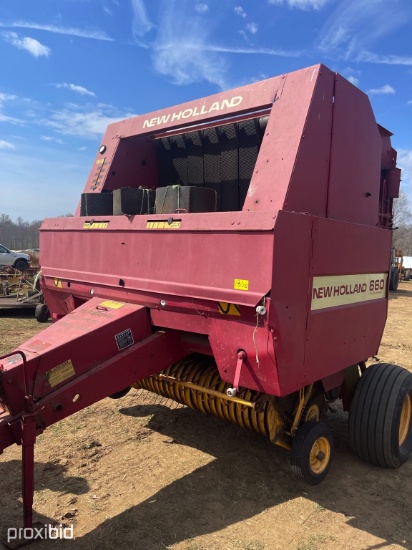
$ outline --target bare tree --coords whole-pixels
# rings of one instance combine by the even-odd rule
[[[404,255],[412,255],[412,215],[409,206],[408,198],[405,192],[401,191],[398,199],[394,199],[393,210],[393,244],[396,249],[401,249]]]

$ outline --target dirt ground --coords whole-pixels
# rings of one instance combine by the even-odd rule
[[[54,523],[74,526],[75,540],[36,543],[38,548],[113,549],[163,550],[246,550],[401,549],[412,549],[412,459],[398,470],[384,470],[361,461],[350,450],[347,439],[347,415],[337,406],[326,418],[333,430],[335,439],[335,454],[331,470],[323,483],[315,488],[291,478],[288,452],[271,444],[260,436],[144,392],[131,391],[124,399],[116,401],[106,399],[49,428],[38,440],[36,447],[36,469],[35,518],[43,524]],[[396,363],[412,371],[412,281],[401,283],[398,293],[391,293],[388,321],[379,353],[380,361]],[[0,458],[1,530],[21,526],[21,500],[20,449],[16,446],[7,450]],[[3,313],[0,317],[0,353],[6,353],[45,326],[36,323],[31,314]]]

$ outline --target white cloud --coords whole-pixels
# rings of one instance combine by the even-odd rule
[[[0,23],[0,27],[7,28],[26,28],[40,30],[58,34],[74,36],[98,40],[113,41],[105,32],[99,31],[92,31],[86,30],[70,27],[65,27],[54,25],[43,25],[31,22],[17,21],[9,24]]]
[[[359,84],[359,79],[357,77],[353,76],[349,76],[348,78],[347,76],[347,80],[353,84],[353,85],[358,86]]]
[[[356,57],[356,61],[373,63],[380,64],[411,66],[412,64],[412,57],[408,57],[395,55],[378,55],[368,51],[362,50]]]
[[[4,93],[0,93],[0,122],[4,122],[16,125],[23,125],[24,123],[23,121],[17,118],[4,114],[3,110],[4,104],[8,101],[13,101],[18,99],[16,95],[8,94]]]
[[[24,125],[24,122],[20,119],[6,115],[0,112],[0,122],[5,122],[16,125]]]
[[[255,54],[288,57],[297,57],[301,52],[267,48],[249,48],[226,46],[219,43],[212,42],[211,37],[220,21],[217,17],[210,19],[209,24],[205,25],[203,18],[193,14],[193,2],[187,1],[168,0],[163,2],[152,43],[142,43],[136,40],[139,46],[151,49],[154,68],[158,73],[167,77],[177,85],[184,85],[205,81],[215,85],[222,89],[228,89],[227,76],[230,58],[220,54]],[[249,31],[253,33],[257,31],[257,25],[251,24]],[[142,6],[140,0],[138,6]]]
[[[53,112],[48,119],[40,119],[39,123],[48,127],[52,128],[58,133],[62,135],[74,136],[91,139],[97,138],[103,135],[108,125],[123,119],[132,117],[137,115],[130,113],[118,113],[112,108],[102,105],[92,105],[80,106],[72,104],[61,110]]]
[[[246,30],[252,34],[256,34],[258,30],[258,24],[251,22],[253,23],[250,23],[245,26]]]
[[[269,0],[269,4],[276,5],[282,5],[285,3],[291,8],[295,8],[300,9],[305,11],[313,9],[318,10],[324,7],[330,0]]]
[[[249,48],[233,47],[217,46],[212,44],[210,45],[204,45],[204,50],[209,51],[225,53],[242,54],[250,54],[254,55],[256,54],[273,56],[278,57],[296,57],[300,56],[302,52],[298,51],[291,51],[278,49],[266,48]]]
[[[68,83],[56,83],[52,85],[56,87],[57,88],[63,88],[68,89],[77,93],[81,95],[86,95],[94,97],[96,97],[95,93],[88,90],[85,87]]]
[[[391,94],[395,94],[395,89],[391,86],[387,84],[379,88],[370,89],[367,93],[369,94],[384,95]]]
[[[63,144],[63,140],[62,140],[59,138],[57,138],[49,136],[42,136],[39,138],[43,141],[48,142],[55,142],[59,144]]]
[[[15,95],[3,93],[0,93],[0,104],[6,101],[13,100],[17,99],[17,96]]]
[[[132,28],[135,39],[138,39],[142,37],[151,30],[154,26],[148,17],[146,11],[143,0],[131,0],[132,9],[133,15]]]
[[[235,14],[236,14],[243,18],[246,18],[246,14],[247,15],[242,6],[238,6],[234,7],[234,9]]]
[[[48,57],[52,50],[35,39],[28,37],[24,37],[20,38],[17,33],[13,32],[3,32],[2,35],[5,41],[11,44],[19,49],[25,50],[35,57],[37,58],[43,56]]]
[[[209,6],[207,4],[203,3],[199,3],[195,5],[195,10],[199,13],[205,13],[209,10]]]
[[[387,0],[346,0],[339,3],[336,8],[325,22],[320,34],[318,47],[322,51],[335,56],[339,55],[346,59],[353,58],[359,61],[358,53],[366,49],[378,39],[392,32],[405,23],[408,19],[406,3],[404,9],[399,3],[396,10],[388,10]]]
[[[6,141],[2,140],[0,140],[0,149],[14,150],[15,148],[16,147],[12,144]]]

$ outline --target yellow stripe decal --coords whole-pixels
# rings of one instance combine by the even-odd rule
[[[148,221],[146,225],[147,230],[148,229],[175,229],[180,228],[181,222],[179,221],[173,221],[170,223],[167,221]]]
[[[108,227],[109,223],[110,222],[86,222],[83,224],[83,228],[86,229],[103,229]]]

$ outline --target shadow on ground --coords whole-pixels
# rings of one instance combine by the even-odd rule
[[[171,410],[167,406],[147,404],[120,409],[121,413],[130,417],[147,418],[147,428],[168,436],[164,443],[162,455],[173,461],[176,455],[176,446],[184,445],[198,449],[214,457],[212,461],[167,485],[150,498],[103,522],[89,533],[75,540],[49,544],[47,548],[56,548],[66,544],[73,548],[86,549],[136,548],[144,550],[164,549],[174,544],[199,536],[220,531],[226,527],[249,519],[284,502],[303,496],[317,506],[346,516],[345,523],[391,543],[397,543],[404,547],[405,540],[410,540],[410,502],[412,465],[408,463],[398,470],[383,470],[364,463],[352,454],[348,446],[346,434],[346,416],[340,408],[329,414],[328,421],[335,434],[335,455],[331,470],[326,479],[320,486],[311,487],[291,477],[288,452],[273,446],[263,438],[217,419],[186,408]],[[78,490],[86,490],[86,480],[77,480]],[[44,469],[44,465],[37,465],[38,474]],[[365,504],[373,502],[373,508]],[[5,475],[2,467],[0,475]]]

